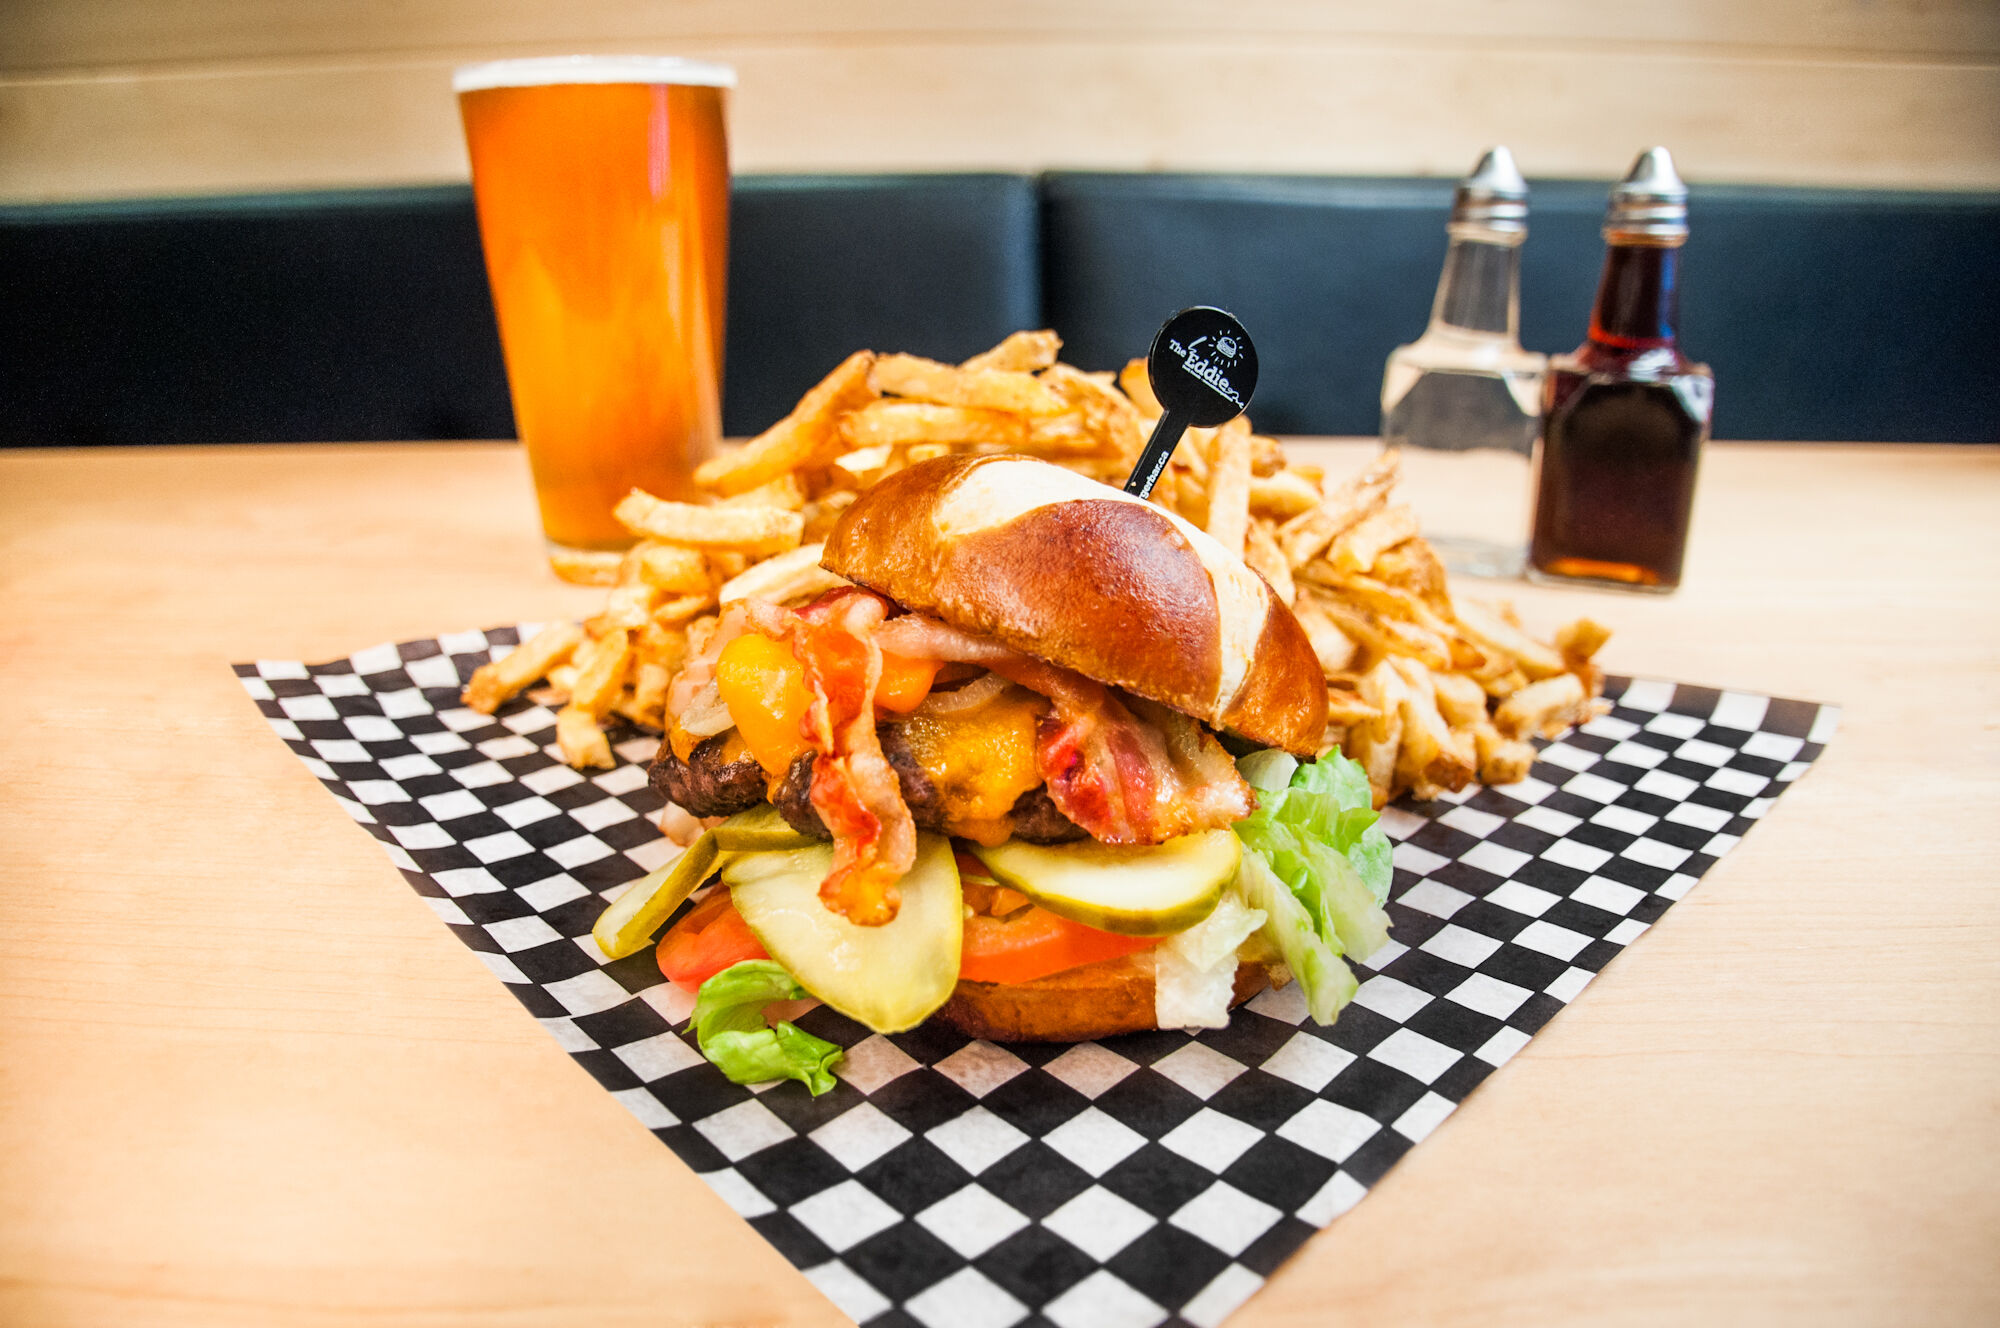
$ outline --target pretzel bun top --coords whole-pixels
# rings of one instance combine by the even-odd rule
[[[1208,534],[1152,504],[1052,464],[1018,456],[951,456],[913,464],[866,491],[844,513],[826,540],[821,565],[906,607],[1151,700],[1263,745],[1311,758],[1321,745],[1328,711],[1324,675],[1303,629],[1266,582]]]

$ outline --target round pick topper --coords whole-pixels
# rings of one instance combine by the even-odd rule
[[[1245,412],[1256,386],[1258,371],[1257,355],[1245,329],[1232,315],[1218,308],[1197,305],[1174,314],[1157,333],[1148,356],[1148,377],[1164,412],[1125,486],[1126,491],[1141,497],[1148,496],[1187,427],[1214,428]]]

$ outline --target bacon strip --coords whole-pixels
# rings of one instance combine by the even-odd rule
[[[1125,699],[1100,683],[917,614],[906,614],[880,627],[874,635],[880,647],[908,657],[977,663],[1052,700],[1055,713],[1040,726],[1037,764],[1056,807],[1095,838],[1108,843],[1151,844],[1199,830],[1224,827],[1255,811],[1255,797],[1216,738],[1191,717],[1133,696]]]
[[[899,881],[915,861],[915,826],[896,774],[882,752],[876,729],[874,694],[881,675],[881,650],[874,637],[891,606],[883,597],[857,589],[841,589],[796,612],[762,602],[749,605],[750,625],[775,639],[790,639],[815,698],[803,726],[816,751],[810,800],[835,840],[834,865],[818,891],[823,902],[859,926],[880,926],[894,919],[900,907]]]

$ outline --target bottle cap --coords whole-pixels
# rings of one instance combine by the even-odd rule
[[[1468,225],[1508,234],[1525,236],[1528,188],[1508,148],[1502,145],[1489,149],[1455,191],[1451,226]]]
[[[1688,188],[1676,172],[1669,150],[1657,146],[1642,152],[1624,179],[1612,189],[1604,230],[1605,239],[1630,243],[1678,245],[1688,236],[1687,207]]]

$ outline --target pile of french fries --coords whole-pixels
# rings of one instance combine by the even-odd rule
[[[1025,331],[957,366],[906,355],[852,354],[770,429],[696,471],[708,502],[679,504],[634,491],[616,513],[640,541],[629,551],[573,568],[611,586],[603,612],[579,625],[554,624],[473,676],[463,703],[488,714],[522,691],[557,709],[557,740],[566,761],[579,768],[613,764],[605,724],[618,716],[644,729],[661,730],[667,691],[684,658],[701,650],[723,610],[750,597],[797,604],[844,582],[817,566],[826,532],[860,493],[905,466],[942,454],[1007,452],[1038,456],[1114,485],[1123,483],[1161,411],[1138,359],[1117,375],[1085,372],[1056,361],[1061,341],[1050,331]],[[1610,633],[1587,618],[1568,624],[1547,644],[1527,634],[1510,608],[1455,599],[1410,507],[1391,503],[1400,456],[1385,451],[1357,474],[1329,487],[1317,467],[1290,464],[1279,444],[1240,418],[1216,429],[1189,429],[1150,499],[1208,532],[1262,575],[1303,623],[1325,675],[1331,708],[1324,749],[1339,748],[1366,768],[1378,806],[1406,792],[1429,799],[1474,781],[1503,785],[1524,778],[1535,753],[1529,737],[1554,734],[1595,714],[1603,676],[1591,660]]]

